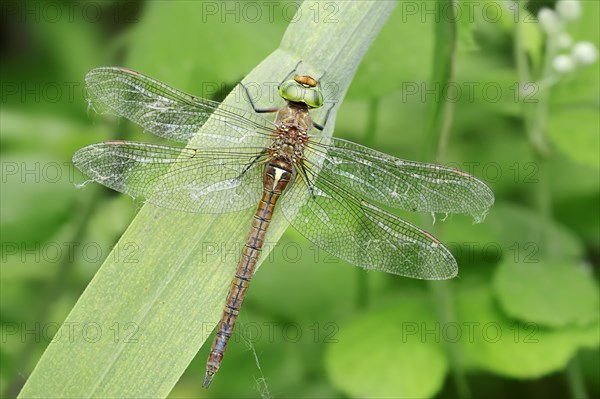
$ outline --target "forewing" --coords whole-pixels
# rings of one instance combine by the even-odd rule
[[[311,169],[306,169],[307,182],[306,177],[298,176],[302,181],[296,181],[280,201],[282,211],[291,224],[304,236],[318,246],[331,254],[359,267],[415,278],[434,280],[454,277],[457,273],[457,264],[450,252],[433,236],[399,218],[355,197],[340,187],[325,174],[316,175]]]
[[[494,202],[494,195],[488,186],[477,178],[459,170],[438,165],[402,160],[351,142],[335,138],[319,137],[312,137],[305,152],[308,161],[337,184],[361,199],[366,199],[387,206],[408,211],[469,214],[480,222]]]
[[[259,162],[260,148],[253,150],[247,147],[239,148],[229,148],[225,151],[183,148],[124,141],[111,141],[87,146],[74,153],[73,162],[89,179],[113,189],[130,195],[135,198],[144,197],[146,201],[160,207],[181,211],[201,213],[218,213],[231,212],[255,206],[260,198],[262,169]]]
[[[263,136],[266,144],[275,127],[271,122],[253,113],[221,104],[217,102],[187,94],[156,80],[134,71],[116,67],[104,67],[91,70],[85,77],[87,89],[91,105],[99,112],[107,111],[128,119],[141,126],[147,131],[164,138],[187,144],[191,138],[198,135],[200,129],[212,115],[211,124],[206,126],[201,135],[195,142],[202,148],[222,146],[231,143],[243,144],[251,136]]]

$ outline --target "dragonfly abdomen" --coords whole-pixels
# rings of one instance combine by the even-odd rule
[[[292,166],[284,160],[275,159],[266,164],[263,180],[263,193],[252,222],[247,241],[242,250],[242,255],[237,268],[235,276],[228,294],[222,317],[219,323],[217,333],[209,354],[203,386],[208,387],[219,368],[230,337],[233,333],[233,329],[242,303],[247,291],[263,246],[266,233],[270,223],[276,203],[292,178],[293,173]]]

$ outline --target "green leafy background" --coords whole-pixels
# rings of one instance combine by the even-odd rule
[[[453,125],[443,161],[475,174],[492,186],[497,201],[484,223],[474,225],[468,217],[437,215],[434,226],[430,215],[399,214],[440,237],[451,249],[460,264],[459,278],[439,285],[359,270],[325,254],[290,228],[278,242],[254,278],[224,362],[209,391],[200,387],[211,336],[168,395],[173,398],[204,397],[530,397],[534,398],[598,396],[600,392],[598,260],[600,256],[599,63],[573,73],[551,90],[546,136],[552,150],[549,158],[541,159],[527,137],[522,101],[518,101],[514,43],[515,21],[504,3],[489,2],[488,11],[503,10],[498,18],[484,18],[480,8],[458,20],[455,79],[461,94],[454,104]],[[279,45],[298,3],[277,3],[271,16],[263,6],[260,18],[239,2],[227,2],[233,13],[223,14],[224,2],[108,2],[31,4],[42,18],[24,12],[19,3],[3,3],[1,146],[2,172],[0,228],[2,233],[0,388],[1,397],[16,397],[55,334],[109,253],[133,269],[145,242],[121,243],[112,250],[141,206],[128,197],[94,185],[78,190],[75,185],[85,180],[69,163],[73,152],[87,144],[117,138],[148,141],[153,139],[128,122],[87,112],[82,76],[96,66],[123,64],[190,93],[220,99]],[[435,87],[440,38],[430,2],[399,2],[364,58],[337,113],[334,135],[407,159],[433,161],[429,145],[433,111],[441,98]],[[575,39],[599,43],[599,4],[586,0],[582,18],[567,28]],[[541,63],[543,39],[533,19],[523,25],[525,47],[534,66]],[[124,319],[102,329],[102,336],[135,346],[137,330]],[[127,359],[139,369],[168,370],[178,353],[169,358]],[[207,262],[227,255],[235,265],[236,249],[219,247],[217,237],[213,247],[204,247]],[[162,323],[167,340],[171,329],[186,324],[178,312]],[[126,308],[141,299],[116,298],[106,297]],[[97,331],[89,327],[85,332],[92,353]],[[185,273],[202,276],[202,265],[189,265]],[[64,365],[94,372],[93,357],[87,364]],[[190,340],[210,332],[189,330]],[[89,313],[81,323],[94,323],[98,316]],[[178,343],[154,341],[152,345],[177,347]],[[74,339],[81,339],[82,326],[74,326]],[[68,337],[63,334],[60,342],[68,352]],[[134,384],[125,373],[117,380]],[[332,10],[321,6],[320,19]],[[200,225],[198,234],[212,234]]]

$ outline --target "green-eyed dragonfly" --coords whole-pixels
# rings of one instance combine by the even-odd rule
[[[466,213],[478,218],[485,214],[494,201],[493,193],[482,181],[462,171],[444,166],[402,160],[351,142],[317,134],[324,127],[314,122],[309,111],[323,106],[324,99],[318,80],[308,75],[290,74],[279,86],[279,94],[286,103],[284,107],[261,110],[256,108],[246,89],[248,100],[256,112],[277,112],[273,122],[254,113],[184,93],[132,70],[114,67],[92,69],[85,77],[91,104],[131,120],[157,136],[186,144],[193,138],[194,146],[180,147],[125,141],[109,141],[84,147],[74,154],[73,163],[91,180],[163,208],[195,213],[226,213],[257,207],[246,243],[242,251],[208,360],[203,386],[208,387],[220,365],[246,292],[255,269],[273,213],[276,207],[299,232],[322,249],[356,266],[419,279],[449,279],[457,274],[457,263],[446,247],[432,235],[381,209],[371,203],[409,211],[440,213]]]

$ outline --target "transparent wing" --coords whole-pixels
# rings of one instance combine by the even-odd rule
[[[135,197],[145,197],[146,201],[160,207],[181,211],[201,213],[220,213],[231,212],[255,206],[259,200],[262,189],[262,170],[260,160],[262,148],[228,148],[222,151],[214,150],[201,150],[194,148],[183,148],[124,141],[111,141],[83,147],[74,154],[73,163],[89,178],[108,187]]]
[[[212,101],[184,93],[156,80],[134,71],[116,67],[104,67],[91,70],[85,77],[87,89],[91,105],[99,112],[110,112],[128,119],[154,134],[167,139],[187,144],[192,137],[197,136],[199,130],[212,115],[212,120],[208,131],[204,130],[201,145],[214,147],[228,143],[243,143],[249,136],[264,135],[267,142],[274,129],[273,123],[253,113]]]
[[[309,181],[303,176],[296,177],[305,181],[296,181],[281,199],[281,208],[284,215],[299,232],[315,244],[331,254],[360,267],[414,278],[435,280],[454,277],[457,273],[457,264],[450,252],[436,239],[428,233],[364,201],[360,200],[337,184],[330,173],[317,173],[308,165],[304,170]]]
[[[477,221],[481,221],[494,202],[494,195],[488,186],[477,178],[459,170],[438,165],[403,160],[342,139],[313,136],[309,142],[305,154],[309,161],[332,181],[357,197],[395,208],[410,211],[445,213],[462,213],[471,215]]]

